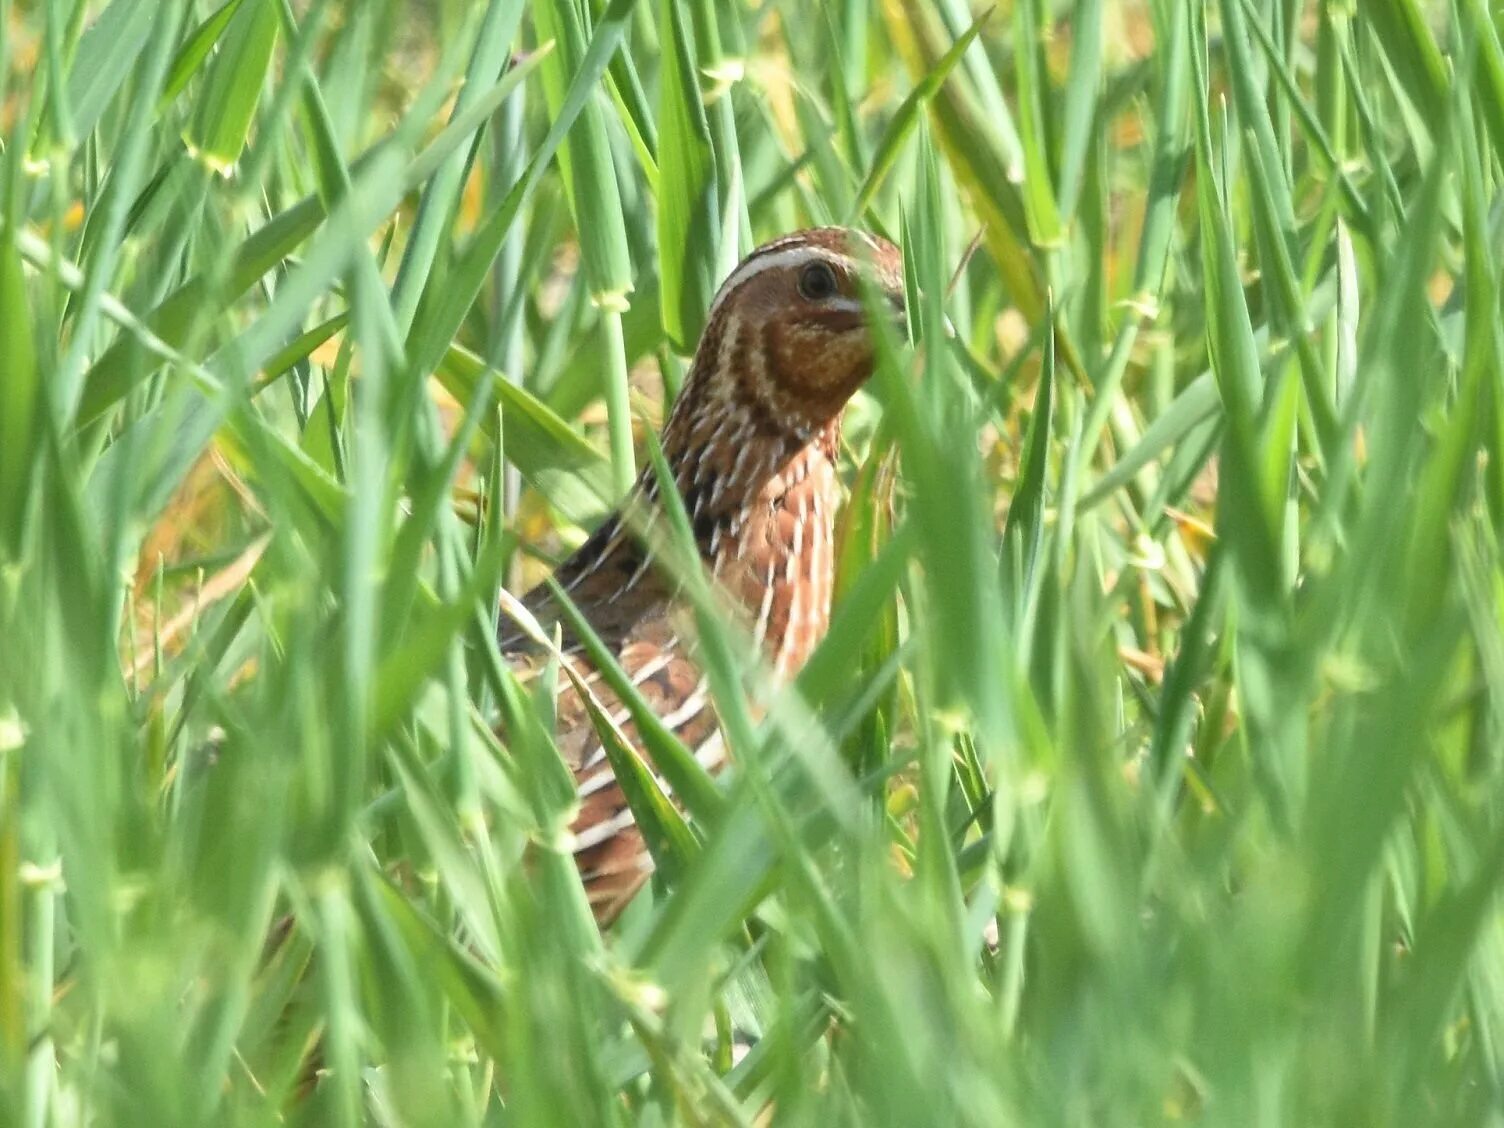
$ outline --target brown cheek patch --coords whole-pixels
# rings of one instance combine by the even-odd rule
[[[870,375],[872,360],[870,345],[862,334],[850,333],[838,337],[822,336],[818,341],[810,341],[802,355],[798,370],[799,380],[789,391],[800,399],[799,411],[811,418],[824,418],[838,412],[856,389]]]
[[[821,406],[829,388],[839,380],[843,354],[847,351],[843,346],[842,338],[834,336],[824,328],[804,323],[783,325],[773,322],[768,325],[769,352],[778,359],[775,377],[780,392],[794,401],[792,405],[801,414],[807,414],[809,408],[819,402]]]

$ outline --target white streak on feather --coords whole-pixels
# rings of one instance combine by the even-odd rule
[[[625,522],[619,515],[616,519],[616,528],[591,564],[561,588],[567,594],[572,593],[583,582],[598,571],[611,557],[623,542],[627,532]],[[625,513],[627,506],[632,505],[632,494],[619,512]]]
[[[625,583],[610,593],[607,599],[607,603],[614,603],[620,597],[634,588],[647,572],[653,563],[653,555],[649,552],[644,552],[641,562],[629,577]]]
[[[709,771],[718,766],[725,761],[725,754],[724,735],[718,728],[694,751],[695,760]]]
[[[586,886],[586,897],[592,905],[602,902],[615,901],[621,894],[615,890],[599,890],[589,888],[590,883],[603,877],[615,876],[627,871],[627,867],[617,865],[609,870],[598,868],[581,871],[581,877]],[[656,867],[651,852],[644,851],[628,861],[629,867],[645,874],[653,873]]]
[[[858,264],[848,256],[832,249],[807,243],[803,236],[793,236],[789,241],[792,245],[783,250],[783,241],[771,243],[752,255],[730,274],[716,295],[707,314],[707,323],[713,319],[718,311],[736,291],[756,277],[768,271],[792,266],[805,262],[824,261],[851,273],[859,269]]]
[[[724,734],[717,728],[708,738],[692,751],[696,762],[711,773],[725,762]],[[614,777],[607,771],[586,782],[594,787],[587,793],[582,786],[581,795],[592,794],[613,781]],[[633,824],[636,820],[628,818],[623,821],[623,815],[631,812],[629,807],[623,812],[595,826],[617,825],[617,831]],[[580,844],[596,827],[590,827],[576,837],[575,852],[589,848],[595,841]],[[672,796],[673,790],[666,781],[659,780],[660,787],[666,796]],[[601,871],[590,871],[582,875],[586,881]],[[605,841],[602,837],[596,841]]]
[[[687,721],[700,713],[706,706],[708,699],[706,695],[707,687],[707,679],[701,678],[690,695],[680,707],[662,718],[664,724],[670,731],[674,731]]]
[[[673,635],[663,645],[658,654],[630,675],[629,682],[633,688],[637,688],[664,669],[676,656],[675,649],[679,643],[678,635]],[[605,773],[589,777],[578,785],[577,792],[581,797],[593,793],[614,777],[608,768]],[[596,742],[591,754],[577,770],[581,772],[588,770],[606,759],[605,745]],[[613,727],[619,729],[631,719],[630,706],[623,706],[611,716]],[[592,668],[582,680],[587,685],[601,678],[601,671]]]
[[[744,465],[749,455],[753,453],[753,444],[742,444],[733,463],[731,471],[723,481],[738,484],[742,482],[745,471]]]
[[[597,743],[592,746],[591,753],[575,771],[579,772],[586,771],[605,761],[607,757],[603,743]]]
[[[761,647],[765,639],[769,622],[775,587],[775,579],[776,561],[769,561],[768,570],[764,580],[762,601],[754,627],[754,649]]]
[[[791,585],[790,605],[784,633],[773,661],[774,672],[780,677],[786,676],[789,671],[785,665],[785,657],[790,654],[800,635],[799,625],[802,612],[803,585],[795,583]],[[788,564],[793,565],[796,559],[791,556]]]
[[[659,654],[641,667],[631,675],[630,683],[634,688],[639,687],[666,667],[676,656],[673,649],[678,643],[678,636],[673,636],[663,644]]]
[[[635,820],[629,807],[608,819],[603,820],[584,829],[576,834],[572,846],[572,852],[577,854],[609,840],[633,824]]]
[[[577,785],[576,794],[578,798],[584,799],[608,786],[615,781],[614,771],[609,767],[586,778]],[[601,758],[604,759],[604,749],[601,747]]]

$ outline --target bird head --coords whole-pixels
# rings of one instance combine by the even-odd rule
[[[771,424],[784,423],[792,431],[809,431],[826,426],[873,371],[875,354],[863,277],[893,316],[903,317],[904,289],[900,250],[884,239],[844,228],[818,228],[795,233],[758,247],[727,278],[712,303],[695,362],[696,375],[705,380],[710,398],[747,407]]]

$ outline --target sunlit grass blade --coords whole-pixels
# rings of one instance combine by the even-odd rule
[[[33,334],[33,318],[22,262],[15,243],[13,224],[0,231],[0,317],[5,325],[6,346],[0,352],[0,543],[9,562],[20,559],[33,477],[39,464],[46,426],[41,413],[46,409]],[[11,193],[7,192],[8,210],[15,211]]]
[[[1043,108],[1048,98],[1039,36],[1044,10],[1033,0],[1020,0],[1014,7],[1014,38],[1015,60],[1021,100],[1020,133],[1024,158],[1023,197],[1031,241],[1038,247],[1051,247],[1061,239],[1062,225],[1055,193],[1051,159],[1047,149]]]
[[[981,13],[900,104],[877,147],[851,209],[853,222],[863,216],[884,180],[897,160],[901,147],[907,141],[928,101],[940,87],[974,40],[993,11],[990,7]]]
[[[326,208],[316,196],[297,201],[249,235],[231,254],[220,297],[226,303],[234,300],[305,242],[327,219]],[[543,56],[537,52],[510,71],[487,96],[443,130],[399,172],[403,193],[421,184],[456,147],[464,143],[517,84],[526,78]],[[112,344],[87,371],[78,414],[79,422],[88,424],[117,403],[136,382],[146,377],[139,349],[143,334],[132,334]],[[202,313],[206,275],[195,275],[161,301],[142,321],[153,336],[174,347],[183,345]],[[350,171],[357,179],[400,139],[396,134],[372,147],[363,157],[351,163]]]
[[[664,327],[670,341],[681,353],[690,353],[699,337],[718,279],[717,268],[721,235],[717,173],[709,129],[703,105],[692,25],[686,23],[684,5],[673,0],[662,0],[659,21],[667,46],[659,109],[660,134],[657,233],[660,252],[659,281]]]
[[[280,24],[276,0],[244,0],[224,29],[220,49],[208,67],[203,88],[197,101],[194,119],[185,139],[191,150],[214,171],[226,175],[232,171],[244,146],[269,67]]]

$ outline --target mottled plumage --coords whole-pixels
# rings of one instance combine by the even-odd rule
[[[840,228],[801,231],[758,248],[731,273],[714,300],[688,376],[663,431],[662,445],[693,525],[702,560],[747,617],[748,628],[780,679],[795,674],[826,631],[832,587],[834,514],[840,498],[836,467],[841,410],[872,369],[873,355],[857,273],[864,270],[898,313],[903,307],[899,251],[887,242]],[[712,771],[723,761],[722,741],[671,577],[658,567],[633,526],[656,520],[658,483],[649,466],[626,501],[557,571],[555,575],[651,706]],[[581,808],[573,826],[576,856],[598,919],[610,921],[641,886],[652,865],[578,694],[568,678],[561,678],[556,720],[560,746],[578,780]],[[627,713],[565,632],[565,655],[630,740],[637,739]],[[500,641],[504,652],[518,668],[535,664],[539,656],[527,634],[507,623]],[[549,590],[539,586],[522,601],[544,625],[559,620]]]

